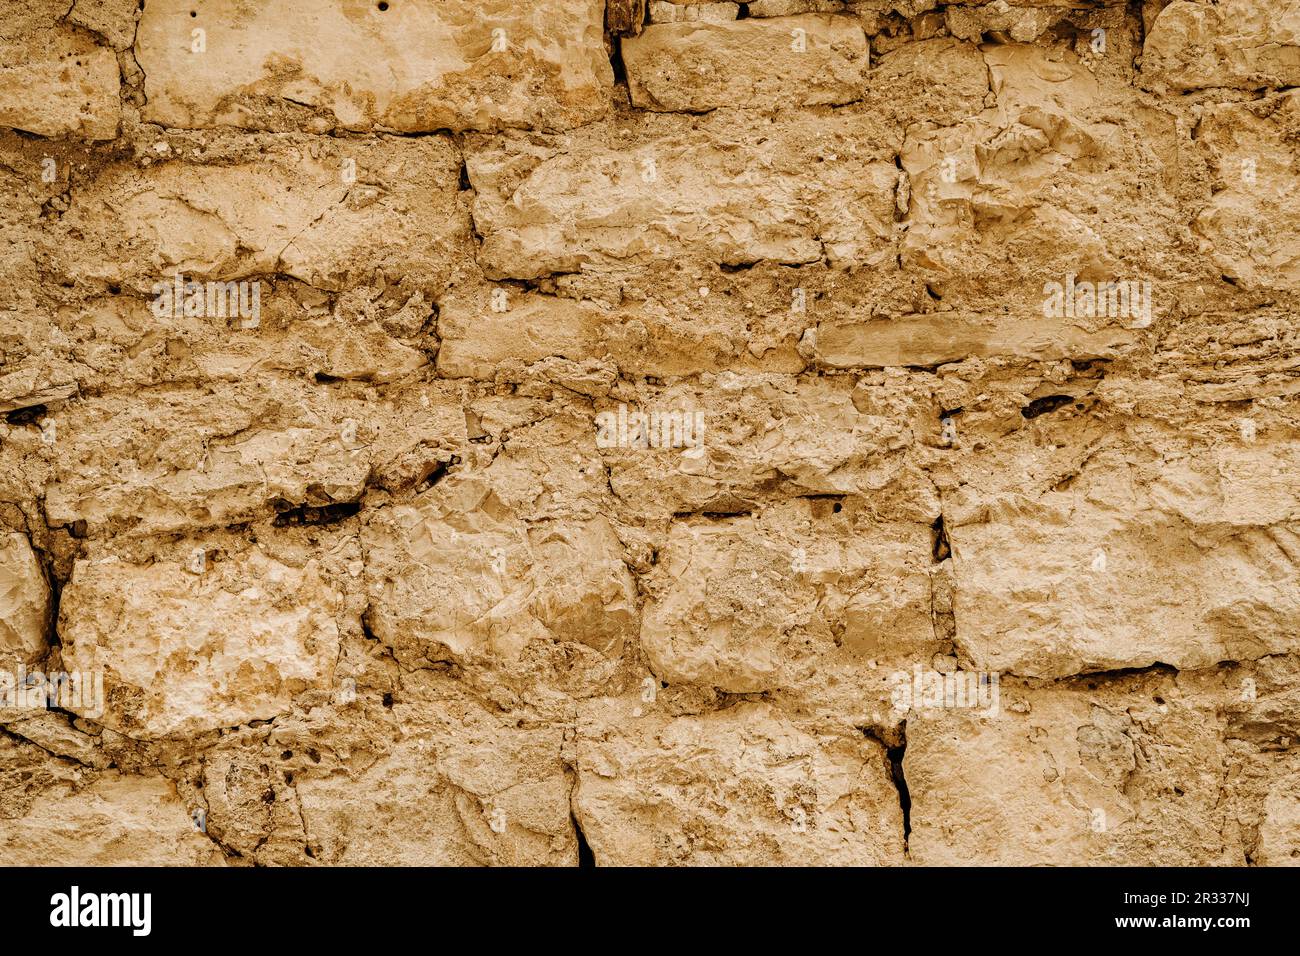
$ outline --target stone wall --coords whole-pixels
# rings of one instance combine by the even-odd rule
[[[386,0],[0,0],[0,839],[7,864],[1291,864],[1300,860],[1300,17],[1298,0],[934,3],[929,0]]]

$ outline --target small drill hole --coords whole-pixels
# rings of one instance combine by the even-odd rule
[[[383,13],[389,9],[389,4],[385,0],[381,0],[377,5],[379,10]]]

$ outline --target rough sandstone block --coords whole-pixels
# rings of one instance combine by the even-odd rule
[[[13,531],[0,531],[0,667],[10,668],[15,662],[31,663],[44,654],[51,612],[49,588],[39,562],[26,535]]]
[[[1160,11],[1146,37],[1142,62],[1142,75],[1179,91],[1211,87],[1226,87],[1248,89],[1288,87],[1300,84],[1300,5],[1293,0],[1275,3],[1262,0],[1226,0],[1220,3],[1208,3],[1197,0],[1175,0]]]
[[[649,15],[651,23],[669,23],[699,21],[714,21],[718,22],[736,20],[739,10],[739,4],[729,2],[715,2],[692,4],[682,4],[665,0],[650,0]]]
[[[861,98],[869,65],[869,49],[861,25],[851,18],[806,15],[768,19],[751,19],[729,22],[690,22],[657,24],[646,28],[639,36],[623,39],[622,48],[633,104],[644,109],[697,111],[732,105],[773,110],[791,106],[844,103]],[[757,63],[763,64],[762,72],[752,69]]]
[[[811,117],[738,131],[729,116],[687,124],[673,119],[659,135],[636,138],[617,137],[615,130],[593,126],[542,147],[522,138],[481,139],[468,145],[467,166],[475,191],[474,220],[483,242],[479,257],[489,278],[534,278],[550,273],[642,265],[674,258],[701,258],[733,267],[768,260],[790,264],[829,260],[834,265],[877,264],[890,257],[898,169],[881,155],[884,144],[862,140],[872,126],[858,117],[837,115],[818,122],[814,138]],[[740,137],[723,149],[716,139],[725,132]],[[637,229],[623,229],[621,223],[639,222]]]
[[[148,164],[111,164],[76,193],[70,208],[47,238],[43,256],[50,270],[81,282],[124,286],[143,294],[178,273],[195,280],[231,280],[282,273],[323,289],[340,290],[383,274],[406,278],[435,295],[448,279],[452,250],[467,234],[467,224],[455,199],[459,165],[454,149],[444,137],[334,145],[301,138],[271,137],[230,148],[224,162],[201,162],[195,152],[186,148],[179,157],[165,139]],[[381,224],[387,242],[374,244],[370,230]]]
[[[578,779],[573,808],[599,865],[895,865],[903,863],[902,814],[882,745],[858,733],[802,726],[771,705],[750,702],[699,716],[666,717],[660,712],[627,715],[628,703],[585,705],[578,739]]]
[[[343,595],[323,574],[314,556],[299,567],[285,565],[254,546],[242,553],[188,555],[185,560],[159,560],[145,567],[110,556],[79,560],[62,595],[59,630],[66,669],[91,673],[102,669],[106,709],[97,721],[130,736],[145,739],[187,734],[271,718],[291,707],[294,697],[311,688],[331,689],[344,609]]]
[[[118,62],[113,49],[96,44],[87,34],[61,22],[68,9],[60,4],[43,0],[33,3],[16,0],[0,2],[0,125],[48,137],[72,136],[92,140],[110,140],[117,135],[121,112]]]
[[[367,621],[374,634],[408,660],[445,660],[517,676],[549,658],[568,653],[599,681],[622,655],[626,643],[635,638],[638,616],[635,588],[621,557],[622,547],[606,519],[527,525],[513,516],[483,479],[448,477],[415,503],[378,511],[362,530],[367,555],[366,582],[371,603]]]
[[[602,39],[604,4],[601,0],[550,0],[521,6],[509,0],[439,2],[415,0],[380,5],[364,0],[295,2],[283,0],[248,7],[234,0],[204,4],[196,13],[188,0],[155,0],[146,5],[139,27],[135,53],[146,78],[146,120],[173,127],[200,128],[229,125],[250,129],[284,129],[305,125],[319,132],[334,128],[410,132],[518,127],[565,128],[590,122],[607,111],[613,77]]]
[[[912,862],[923,865],[1129,865],[1180,866],[1241,865],[1245,849],[1227,811],[1228,753],[1214,699],[1225,697],[1207,681],[1181,681],[1157,672],[1145,678],[1071,683],[1037,690],[1001,685],[999,714],[987,718],[969,710],[934,708],[908,717],[904,770],[913,800],[909,849]]]
[[[158,775],[109,772],[88,783],[69,780],[49,786],[22,816],[0,818],[0,850],[14,866],[71,866],[100,867],[137,865],[146,858],[160,866],[224,866],[223,853],[192,823],[191,808],[180,799],[174,783]]]
[[[1300,192],[1294,179],[1294,149],[1287,141],[1300,122],[1300,91],[1291,90],[1258,106],[1225,103],[1209,107],[1203,115],[1199,140],[1210,153],[1218,175],[1213,196],[1194,221],[1194,228],[1204,239],[1200,247],[1211,256],[1222,273],[1247,288],[1276,288],[1292,290],[1300,286],[1300,236],[1282,224],[1294,222],[1300,214]]]
[[[647,585],[649,592],[641,630],[641,644],[652,672],[663,682],[716,687],[730,693],[756,693],[780,689],[794,695],[818,673],[831,698],[842,684],[877,691],[879,663],[927,659],[942,648],[930,619],[933,600],[928,564],[929,528],[924,524],[884,526],[873,520],[861,503],[849,500],[846,510],[815,517],[797,508],[769,512],[759,521],[747,517],[694,523],[676,522]]]

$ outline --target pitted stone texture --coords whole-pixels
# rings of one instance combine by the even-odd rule
[[[707,715],[670,717],[642,705],[637,716],[628,700],[584,706],[576,744],[578,777],[573,808],[598,865],[891,865],[903,863],[902,814],[882,745],[851,729],[803,726],[769,704],[745,703]]]
[[[76,419],[56,414],[56,469],[45,499],[49,522],[66,526],[82,520],[90,537],[126,532],[138,535],[215,527],[270,516],[289,507],[356,501],[372,469],[368,441],[376,426],[361,402],[336,405],[332,413],[318,387],[265,379],[212,389],[205,394],[181,388],[152,391],[144,401],[113,396],[80,407]]]
[[[736,20],[739,12],[739,4],[730,2],[714,2],[683,4],[670,0],[650,0],[648,7],[649,20],[653,23],[670,23],[700,21],[712,21],[719,22]]]
[[[682,386],[645,389],[625,403],[627,413],[697,415],[701,437],[695,448],[615,446],[598,449],[609,470],[610,486],[628,511],[649,518],[666,519],[684,513],[738,514],[793,497],[863,495],[891,519],[930,524],[941,510],[932,485],[904,452],[922,430],[931,428],[929,400],[920,387],[901,375],[890,381],[854,383],[851,378],[810,378],[774,375],[726,375],[711,390]],[[612,415],[616,428],[622,411],[613,403],[600,402],[597,412]]]
[[[9,668],[15,663],[33,663],[45,652],[51,611],[49,587],[39,562],[26,535],[18,532],[0,530],[0,668]]]
[[[47,1],[4,0],[0,5],[0,125],[47,137],[77,137],[92,140],[108,140],[117,136],[121,112],[118,61],[112,49],[95,43],[93,39],[63,22],[68,10],[62,3]]]
[[[608,110],[613,76],[602,40],[604,4],[601,0],[549,0],[521,5],[509,0],[439,2],[411,0],[381,6],[368,0],[294,2],[281,0],[249,7],[234,0],[204,4],[193,17],[194,4],[179,0],[155,0],[144,7],[135,52],[145,76],[145,120],[173,127],[203,128],[229,124],[249,129],[390,130],[409,132],[517,127],[564,128],[592,121]],[[195,30],[204,31],[202,52],[196,52]]]
[[[1142,59],[1142,76],[1180,91],[1211,87],[1251,89],[1300,85],[1300,5],[1293,0],[1272,3],[1265,0],[1225,0],[1216,4],[1197,0],[1175,0],[1162,9],[1147,34]]]
[[[399,713],[424,710],[413,732],[367,767],[349,771],[329,765],[329,759],[296,775],[295,782],[307,839],[319,861],[336,865],[434,865],[575,866],[578,861],[578,843],[570,818],[571,777],[561,760],[562,730],[554,727],[520,728],[465,700],[421,700],[395,706]],[[359,790],[370,794],[374,811],[358,815],[356,797]],[[418,726],[431,718],[431,727]]]
[[[734,106],[775,110],[783,107],[846,103],[861,98],[869,67],[869,49],[861,25],[850,17],[801,16],[714,22],[701,21],[651,25],[637,37],[623,39],[622,48],[633,104],[644,109],[697,111]],[[747,68],[756,61],[765,65],[760,73]]]
[[[86,714],[107,726],[133,737],[150,738],[180,735],[273,718],[290,707],[294,696],[310,689],[331,689],[345,606],[344,597],[313,556],[300,567],[286,565],[253,546],[240,553],[207,552],[198,544],[186,560],[160,560],[146,567],[109,556],[78,561],[61,598],[59,630],[65,667],[70,671],[102,672],[106,703],[103,715]]]
[[[1159,278],[1173,270],[1211,282],[1215,277],[1187,244],[1185,221],[1169,211],[1178,201],[1172,190],[1178,171],[1179,136],[1187,135],[1172,115],[1156,115],[1140,128],[1122,120],[1141,106],[1128,81],[1092,72],[1074,52],[1020,43],[983,46],[995,102],[987,109],[954,124],[931,130],[921,123],[910,129],[899,158],[907,175],[907,231],[902,242],[902,268],[924,279],[943,305],[925,310],[957,313],[925,321],[952,320],[958,337],[968,338],[982,325],[997,324],[978,336],[993,334],[995,348],[1047,357],[1059,354],[1097,357],[1127,329],[1148,327],[1173,309],[1169,285]],[[1069,275],[1091,282],[1152,281],[1152,302],[1137,313],[1072,315],[1065,329],[1045,330],[1067,316],[1047,314],[1047,282],[1066,283]],[[1055,335],[1060,344],[1028,351],[1022,344]],[[1134,175],[1117,177],[1101,170],[1130,168]]]
[[[1182,460],[1139,465],[1115,452],[1099,452],[1067,489],[1033,496],[1012,492],[977,504],[965,493],[944,502],[954,558],[957,643],[976,669],[1011,672],[1023,676],[1056,678],[1075,673],[1168,664],[1181,669],[1211,667],[1223,660],[1247,660],[1296,650],[1300,612],[1300,487],[1294,478],[1297,447],[1291,442],[1257,448],[1248,458],[1237,448],[1208,449]]]

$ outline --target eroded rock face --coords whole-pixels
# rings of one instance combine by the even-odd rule
[[[822,261],[879,263],[892,238],[893,193],[898,171],[886,158],[885,144],[871,141],[871,125],[854,117],[834,117],[803,128],[788,124],[743,128],[741,119],[726,115],[702,124],[679,120],[647,121],[629,138],[622,128],[596,125],[542,146],[523,136],[473,141],[466,162],[476,193],[473,219],[483,240],[481,258],[489,277],[529,279],[553,272],[611,269],[700,256],[734,267],[766,259],[790,265]],[[816,156],[842,148],[844,160],[818,173]],[[608,228],[631,220],[644,223],[639,229]]]
[[[887,0],[262,2],[82,1],[0,8],[0,599],[0,852],[8,862],[212,865],[1289,865],[1300,859],[1300,381],[1296,9],[1252,0],[1134,5]]]

